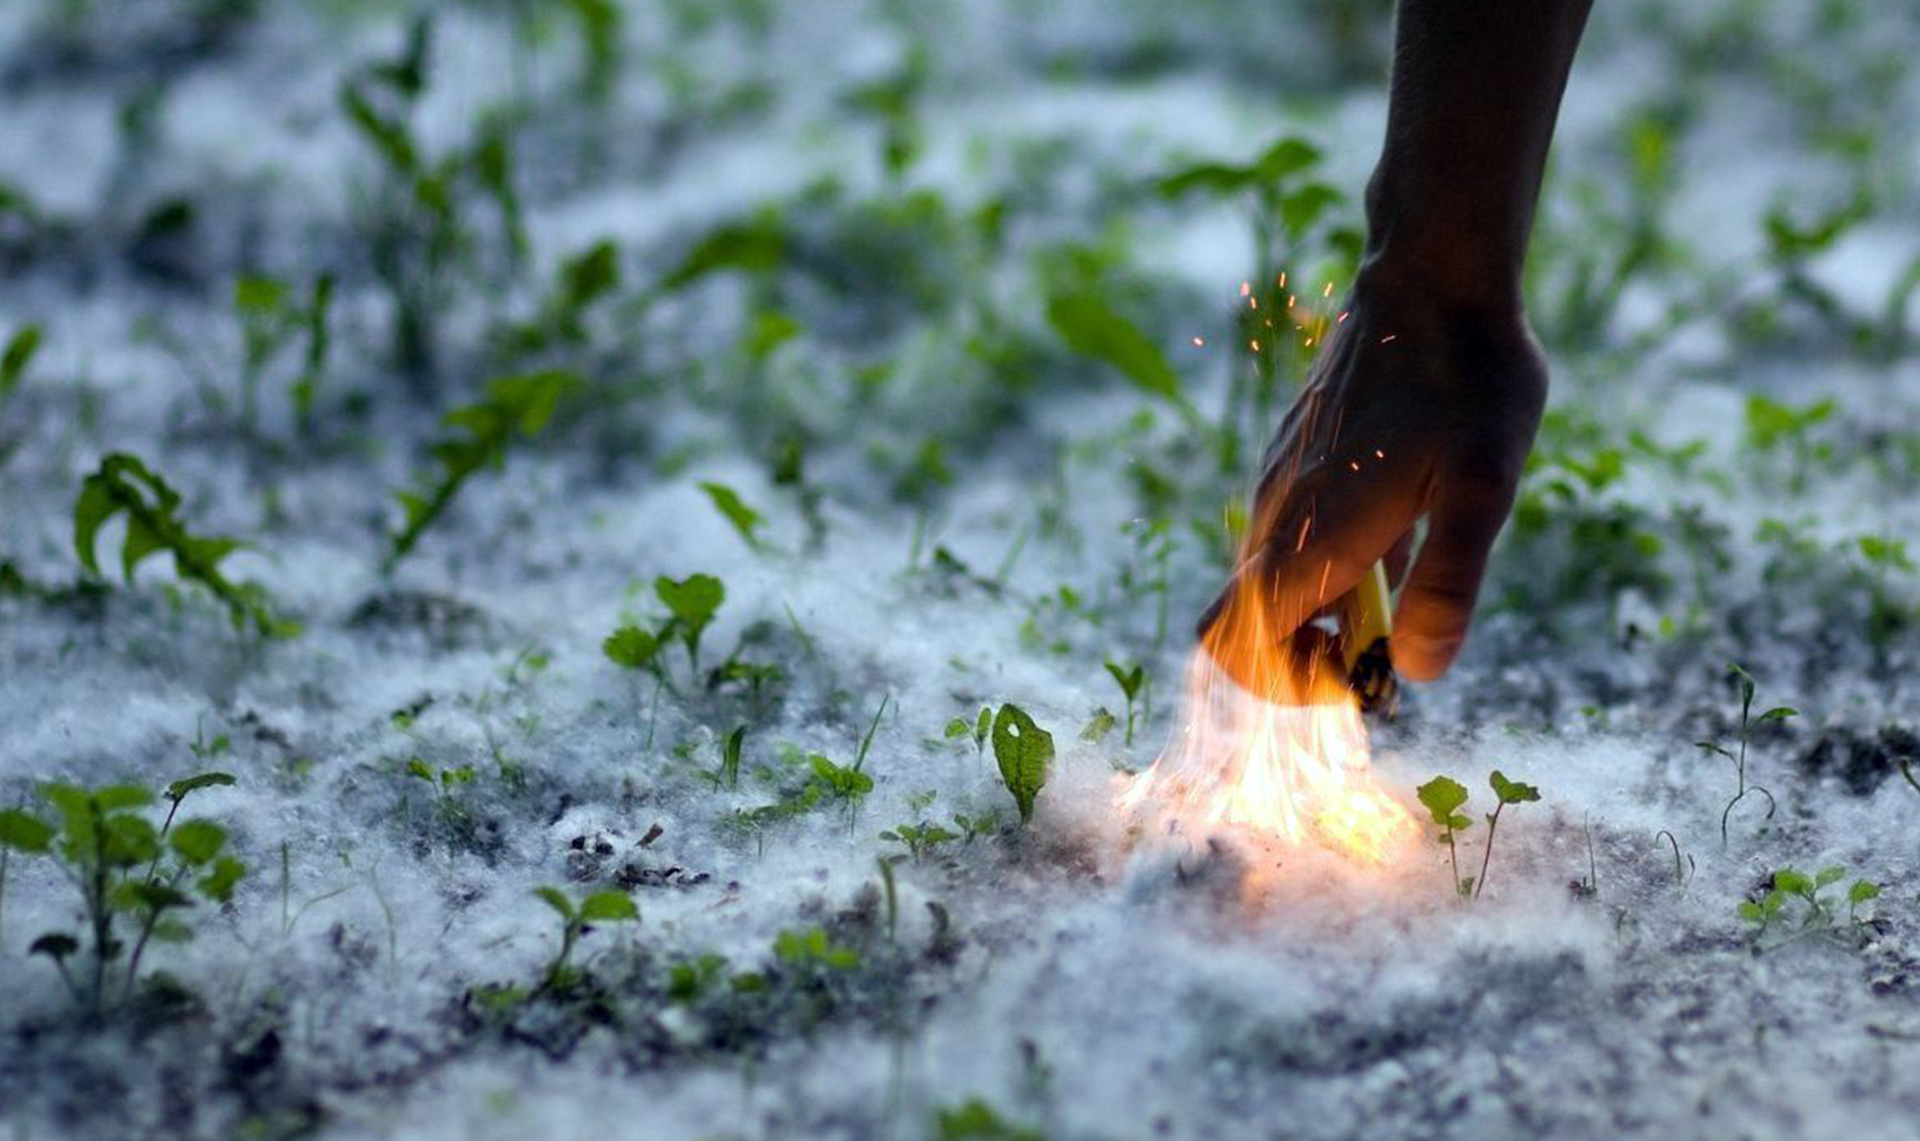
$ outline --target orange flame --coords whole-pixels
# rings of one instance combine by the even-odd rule
[[[1322,630],[1310,626],[1281,638],[1253,577],[1245,576],[1191,657],[1187,670],[1184,725],[1149,769],[1127,780],[1116,806],[1172,833],[1203,839],[1205,833],[1224,826],[1248,829],[1257,836],[1296,847],[1310,840],[1367,864],[1383,864],[1418,830],[1411,815],[1374,781],[1367,731],[1358,704]]]

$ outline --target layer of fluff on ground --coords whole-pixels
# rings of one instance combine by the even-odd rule
[[[88,1026],[30,940],[75,919],[74,893],[48,861],[12,857],[0,917],[0,1120],[9,1136],[784,1137],[1499,1137],[1907,1137],[1920,1108],[1914,789],[1897,772],[1915,688],[1910,568],[1849,564],[1854,538],[1911,532],[1920,371],[1899,354],[1868,358],[1789,305],[1767,341],[1698,315],[1663,333],[1669,312],[1710,295],[1723,310],[1795,295],[1766,260],[1766,212],[1873,186],[1872,219],[1793,270],[1847,312],[1874,313],[1916,248],[1913,79],[1884,45],[1912,43],[1911,19],[1829,3],[1826,20],[1734,2],[1679,16],[1645,4],[1603,4],[1569,98],[1541,240],[1599,258],[1635,239],[1620,158],[1635,115],[1686,127],[1660,207],[1688,251],[1631,280],[1583,353],[1564,352],[1534,492],[1558,514],[1510,540],[1462,665],[1376,734],[1378,768],[1398,794],[1447,771],[1488,808],[1491,769],[1539,784],[1545,799],[1507,812],[1483,898],[1455,900],[1443,849],[1424,843],[1384,871],[1235,838],[1180,852],[1137,847],[1110,809],[1115,771],[1143,767],[1176,724],[1185,628],[1220,580],[1219,554],[1186,525],[1142,538],[1137,460],[1175,464],[1183,422],[1149,397],[1055,353],[1013,395],[985,388],[883,253],[867,278],[796,301],[810,331],[759,360],[736,343],[753,290],[730,279],[598,321],[597,382],[644,376],[632,403],[564,411],[554,432],[481,475],[393,576],[382,539],[445,406],[473,397],[490,321],[535,310],[550,268],[602,236],[618,241],[630,286],[674,263],[688,236],[839,175],[845,202],[937,191],[959,215],[1012,192],[1006,265],[1051,241],[1107,245],[1179,318],[1167,345],[1198,406],[1217,406],[1236,367],[1229,313],[1252,260],[1243,210],[1132,193],[1182,160],[1248,157],[1285,130],[1316,140],[1331,184],[1358,188],[1381,131],[1383,32],[1277,4],[1011,3],[632,10],[627,65],[600,111],[565,111],[577,67],[562,24],[528,49],[503,5],[441,11],[421,138],[450,147],[509,82],[539,109],[518,136],[531,273],[442,312],[442,389],[410,395],[385,361],[386,298],[350,256],[377,175],[335,101],[342,78],[400,48],[406,22],[383,7],[282,4],[195,49],[175,36],[190,5],[10,5],[0,19],[0,180],[65,227],[0,267],[0,336],[39,320],[46,343],[0,416],[0,553],[17,576],[0,602],[0,795],[12,805],[44,780],[161,784],[208,766],[240,778],[189,803],[227,828],[251,871],[231,905],[196,912],[197,941],[150,955],[178,993]],[[294,640],[251,640],[155,560],[131,587],[76,592],[69,520],[78,483],[109,450],[138,452],[182,490],[195,524],[249,540],[227,565],[304,623]],[[253,442],[233,429],[233,274],[341,268],[324,446],[305,450],[278,394]],[[738,644],[785,680],[706,691],[673,647],[671,689],[609,663],[600,642],[624,620],[656,620],[655,576],[719,575],[727,596],[701,646],[708,666]],[[1833,938],[1756,934],[1735,912],[1778,868],[1838,865],[1885,888],[1856,925],[1840,904]],[[1060,751],[1032,822],[1020,827],[990,753],[946,726],[1012,700],[1052,731]],[[540,888],[631,890],[642,916],[581,938],[593,984],[521,1002],[488,986],[533,987],[559,940]],[[851,762],[874,715],[867,796],[751,830],[739,816],[795,788],[793,756]],[[1729,659],[1800,714],[1754,735],[1751,796],[1720,838],[1732,767],[1693,742],[1738,740]],[[885,172],[881,89],[922,49],[927,70],[904,187]],[[1796,450],[1755,448],[1742,411],[1750,393],[1837,405]],[[819,528],[765,462],[763,409],[808,427]],[[1145,662],[1154,695],[1138,734],[1082,738],[1097,709],[1122,710],[1105,660]],[[975,286],[1049,337],[1032,281],[994,266],[935,264]],[[959,815],[996,820],[915,860],[880,831]],[[931,431],[953,437],[928,497],[886,495]],[[768,517],[750,548],[699,483],[725,483]],[[153,207],[186,194],[198,213],[185,235],[143,232]],[[1624,533],[1649,526],[1668,547],[1628,546],[1663,582],[1610,562]],[[1746,53],[1716,79],[1687,50],[1734,36]],[[1807,123],[1812,108],[1874,134],[1851,152]],[[745,724],[739,786],[716,781],[730,731]],[[1688,522],[1716,535],[1725,564],[1672,540]],[[1620,479],[1590,477],[1600,452],[1632,460]],[[966,1133],[976,1099],[1004,1131]],[[408,770],[475,772],[446,790]],[[1467,872],[1478,873],[1482,825],[1462,842]]]

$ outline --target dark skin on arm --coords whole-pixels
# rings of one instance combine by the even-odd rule
[[[1403,585],[1390,649],[1397,670],[1412,681],[1432,680],[1447,671],[1464,642],[1490,549],[1510,509],[1544,406],[1548,371],[1522,311],[1521,272],[1542,174],[1561,99],[1592,0],[1399,0],[1386,141],[1366,194],[1368,241],[1343,320],[1269,447],[1255,497],[1246,558],[1200,623],[1202,640],[1227,669],[1245,679],[1245,629],[1282,640],[1350,589],[1382,558]],[[1414,529],[1423,517],[1429,528],[1416,560],[1406,568]]]

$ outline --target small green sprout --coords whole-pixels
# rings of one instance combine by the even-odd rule
[[[786,930],[779,933],[774,944],[775,957],[784,965],[800,969],[827,968],[837,971],[854,970],[860,965],[861,957],[858,950],[833,941],[824,929],[816,927],[800,931]]]
[[[1530,784],[1508,780],[1500,771],[1494,770],[1490,777],[1490,786],[1496,797],[1496,809],[1486,817],[1489,825],[1488,836],[1483,854],[1483,866],[1473,893],[1476,899],[1484,891],[1498,820],[1505,807],[1514,804],[1539,801],[1540,797],[1538,789]]]
[[[937,1141],[1046,1141],[1044,1134],[1037,1130],[1014,1125],[1003,1118],[989,1103],[979,1098],[973,1098],[955,1107],[935,1110],[933,1138]]]
[[[1102,740],[1120,723],[1111,712],[1104,707],[1098,707],[1080,733],[1081,740],[1096,744]]]
[[[879,839],[904,845],[913,861],[918,862],[941,845],[962,839],[962,835],[926,819],[925,814],[938,795],[934,790],[908,796],[908,808],[915,818],[915,823],[902,824],[878,834]]]
[[[1721,821],[1723,847],[1728,841],[1728,824],[1732,810],[1751,793],[1759,793],[1768,801],[1767,820],[1771,820],[1778,808],[1773,795],[1765,786],[1747,784],[1747,754],[1752,729],[1772,721],[1783,721],[1798,714],[1798,710],[1783,706],[1770,708],[1756,717],[1751,712],[1757,684],[1752,675],[1735,662],[1728,667],[1740,690],[1741,702],[1737,752],[1716,742],[1702,741],[1695,743],[1698,748],[1724,757],[1735,765],[1737,780],[1736,793],[1724,808]]]
[[[983,754],[990,737],[993,724],[993,710],[989,707],[983,707],[971,722],[967,718],[955,717],[948,722],[943,733],[947,740],[968,739],[975,745],[977,754]]]
[[[1132,746],[1138,716],[1144,716],[1147,679],[1144,666],[1137,663],[1130,668],[1124,668],[1114,661],[1106,661],[1105,668],[1122,690],[1126,703],[1126,716],[1124,744]]]
[[[418,490],[397,492],[396,497],[406,513],[403,527],[394,536],[383,568],[389,572],[410,553],[426,530],[438,520],[467,481],[484,468],[503,466],[509,446],[516,438],[529,439],[543,431],[562,400],[583,387],[578,377],[566,371],[551,370],[495,379],[486,384],[486,399],[454,409],[445,416],[443,425],[459,433],[436,442],[431,450],[442,468],[438,477]]]
[[[1673,857],[1675,886],[1683,890],[1696,869],[1695,861],[1690,854],[1685,856],[1684,869],[1682,863],[1683,857],[1675,835],[1669,830],[1662,829],[1656,836],[1656,843],[1663,837],[1669,842]]]
[[[1455,836],[1472,825],[1471,819],[1457,811],[1470,799],[1466,787],[1446,776],[1437,776],[1415,790],[1421,804],[1427,808],[1433,820],[1443,831],[1438,841],[1448,846],[1456,894],[1464,898],[1472,896],[1473,882],[1471,877],[1464,880],[1460,878]]]
[[[477,774],[472,766],[439,769],[437,773],[420,758],[414,756],[406,761],[405,770],[408,775],[426,783],[433,792],[436,817],[446,843],[449,856],[453,855],[460,841],[471,833],[473,821],[470,809],[459,796],[460,789],[475,782]]]
[[[259,390],[269,368],[300,335],[307,341],[300,371],[291,390],[296,416],[304,432],[311,433],[313,403],[330,348],[328,321],[333,295],[333,277],[324,273],[315,278],[304,304],[294,300],[292,287],[282,280],[261,276],[242,276],[234,284],[232,302],[242,332],[242,358],[240,378],[240,426],[251,437],[258,429]]]
[[[626,623],[603,640],[602,649],[605,657],[617,665],[630,670],[641,670],[659,676],[661,672],[659,657],[663,644],[658,636],[636,625]]]
[[[687,651],[690,664],[696,676],[698,672],[698,651],[701,636],[725,598],[724,584],[717,577],[705,574],[695,574],[678,581],[662,576],[654,580],[655,594],[671,613],[671,619],[661,632],[660,637],[678,636]]]
[[[0,350],[0,415],[4,415],[8,403],[23,381],[28,367],[40,347],[42,340],[41,327],[35,323],[20,327]],[[0,437],[0,464],[4,462],[12,447],[4,437]]]
[[[74,508],[74,546],[80,562],[91,575],[102,575],[95,555],[98,531],[117,514],[126,516],[127,529],[121,552],[123,578],[130,586],[140,563],[161,551],[172,555],[178,577],[199,584],[225,606],[236,630],[249,624],[264,637],[288,637],[298,632],[298,625],[276,617],[268,606],[264,589],[255,584],[231,582],[222,572],[220,564],[243,544],[229,537],[194,535],[180,515],[182,496],[140,460],[129,453],[112,453],[84,480]]]
[[[559,889],[542,886],[533,892],[558,914],[561,920],[561,942],[558,950],[546,969],[539,991],[558,994],[568,992],[580,981],[581,971],[570,966],[570,958],[579,940],[594,929],[593,923],[636,922],[641,918],[638,908],[626,893],[615,890],[604,890],[587,895],[577,906]]]
[[[1001,706],[992,723],[992,745],[999,771],[1005,786],[1014,798],[1023,824],[1031,821],[1037,796],[1046,782],[1055,753],[1054,738],[1018,706],[1009,703]]]

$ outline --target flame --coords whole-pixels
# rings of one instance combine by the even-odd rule
[[[1122,810],[1138,814],[1173,833],[1201,834],[1223,827],[1245,828],[1258,836],[1296,846],[1311,840],[1367,864],[1383,864],[1415,829],[1409,812],[1379,788],[1372,775],[1367,731],[1355,698],[1342,687],[1336,696],[1331,685],[1297,685],[1290,678],[1280,688],[1309,699],[1293,705],[1248,691],[1204,647],[1195,650],[1187,670],[1185,724],[1150,768],[1130,779],[1116,802]]]
[[[1187,665],[1183,725],[1150,768],[1128,780],[1117,797],[1117,807],[1171,833],[1196,839],[1221,827],[1239,828],[1291,847],[1314,842],[1368,865],[1382,865],[1418,830],[1410,813],[1380,787],[1372,774],[1368,735],[1358,704],[1322,630],[1310,626],[1282,637],[1252,575],[1243,575]],[[1322,332],[1327,324],[1323,313],[1315,321],[1296,317],[1303,331]],[[1252,551],[1241,551],[1244,566]]]

